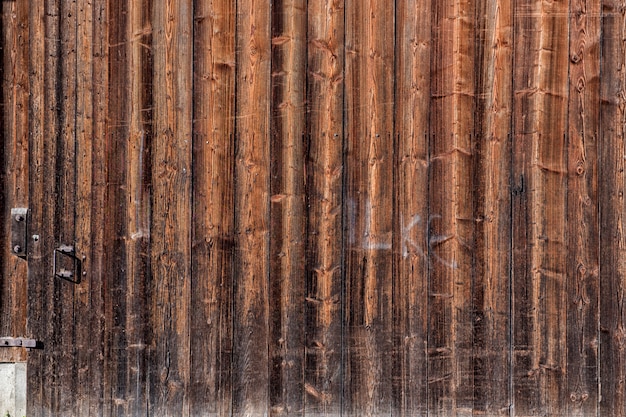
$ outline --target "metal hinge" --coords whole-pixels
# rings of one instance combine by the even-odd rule
[[[25,338],[0,337],[0,347],[21,347],[29,349],[42,349],[43,345],[42,343],[33,339]]]
[[[69,245],[62,245],[55,249],[54,253],[53,268],[55,277],[63,279],[76,284],[80,283],[82,275],[81,268],[81,260],[76,255],[74,247]]]
[[[11,250],[14,255],[24,259],[27,257],[28,227],[28,215],[29,213],[28,208],[11,208]]]

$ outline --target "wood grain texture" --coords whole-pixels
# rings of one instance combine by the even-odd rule
[[[145,415],[148,401],[148,347],[151,342],[150,319],[150,265],[151,175],[151,155],[154,119],[153,114],[152,89],[153,78],[152,57],[153,53],[151,20],[153,11],[149,2],[129,1],[125,7],[128,15],[124,22],[125,40],[118,48],[124,48],[125,60],[113,70],[125,73],[126,88],[123,99],[127,101],[122,119],[125,126],[124,155],[121,168],[125,173],[122,186],[124,200],[118,203],[123,207],[125,267],[124,274],[126,278],[119,296],[125,299],[119,304],[124,307],[119,318],[124,333],[121,340],[122,344],[117,351],[119,384],[115,398],[118,408],[123,415]]]
[[[392,247],[393,217],[393,142],[394,49],[387,46],[394,43],[394,7],[387,2],[373,0],[361,2],[346,1],[346,50],[345,118],[347,136],[345,193],[348,210],[346,220],[348,239],[346,250],[346,340],[344,414],[352,416],[374,416],[390,414],[392,406],[392,375],[393,303]]]
[[[54,88],[55,99],[48,109],[52,126],[56,124],[58,131],[52,136],[47,136],[47,140],[56,140],[56,150],[54,158],[54,165],[50,167],[50,175],[54,175],[55,185],[54,224],[56,228],[54,235],[54,248],[69,245],[76,248],[76,230],[77,153],[77,82],[78,78],[77,67],[77,1],[72,0],[60,2],[48,2],[47,19],[47,40],[50,44],[50,55],[54,56],[49,69],[51,78],[48,85],[50,93]],[[52,276],[54,300],[50,307],[54,317],[51,321],[52,331],[47,337],[53,345],[66,347],[51,352],[53,375],[56,383],[55,396],[56,404],[52,413],[56,415],[72,415],[78,370],[75,361],[76,350],[75,339],[74,288],[75,284]],[[73,263],[57,258],[58,262],[72,269]],[[79,271],[73,270],[74,278],[79,279],[76,275]],[[54,274],[44,271],[45,276]],[[54,251],[48,254],[54,258]]]
[[[510,271],[511,229],[510,167],[513,93],[512,86],[513,44],[513,2],[505,0],[496,2],[477,2],[477,23],[476,66],[477,70],[476,91],[476,156],[474,164],[475,198],[474,216],[476,223],[475,239],[474,284],[474,414],[509,415],[511,411],[510,367],[511,363]]]
[[[232,388],[231,376],[233,311],[232,313],[234,241],[234,192],[235,58],[235,3],[228,0],[210,3],[198,0],[194,6],[194,111],[193,178],[193,235],[192,260],[191,339],[204,341],[191,344],[191,384],[190,389],[191,415],[229,416],[232,408]]]
[[[47,157],[45,149],[44,132],[48,127],[44,120],[45,96],[45,57],[44,7],[42,2],[32,0],[29,4],[29,65],[30,75],[29,80],[31,96],[29,102],[29,202],[31,209],[30,227],[33,234],[50,235],[53,222],[49,221],[49,209],[43,203],[49,194],[44,194],[47,188],[44,182],[50,175],[44,170]],[[50,270],[51,264],[43,255],[53,247],[49,239],[40,239],[29,246],[28,284],[28,336],[42,341],[46,333],[48,304],[47,305],[48,280],[41,280],[42,272]],[[39,354],[30,355],[28,370],[29,391],[28,404],[29,413],[35,417],[43,416],[45,411],[51,408],[49,393],[44,386],[50,375],[45,355]]]
[[[539,413],[557,416],[566,412],[568,399],[566,392],[567,353],[566,242],[567,167],[566,152],[568,85],[568,49],[565,34],[569,32],[568,4],[533,2],[516,4],[518,16],[515,51],[515,137],[513,161],[513,178],[515,182],[513,243],[514,283],[514,381],[516,413],[520,415],[535,415]]]
[[[271,415],[302,415],[304,411],[304,360],[305,254],[306,236],[305,201],[305,177],[304,154],[305,147],[306,53],[306,0],[277,0],[272,5],[271,96],[271,125],[270,152],[271,157],[270,202],[270,251],[269,304],[273,307],[270,312],[269,376],[271,383],[269,387]]]
[[[95,387],[93,375],[102,378],[102,367],[97,363],[91,364],[92,357],[98,355],[99,340],[102,336],[101,330],[91,334],[85,329],[98,329],[95,313],[101,308],[99,297],[93,298],[93,290],[99,287],[99,279],[86,281],[87,270],[93,273],[91,263],[93,259],[92,244],[92,215],[93,153],[92,138],[101,143],[103,138],[96,138],[93,123],[93,68],[91,64],[93,56],[93,13],[92,4],[78,6],[77,14],[76,65],[77,76],[76,85],[76,198],[76,215],[75,219],[76,251],[86,258],[82,262],[81,268],[86,274],[80,278],[85,280],[85,284],[74,288],[75,339],[74,358],[76,370],[76,394],[77,400],[73,402],[73,413],[79,415],[99,415],[97,406],[102,395],[101,385]]]
[[[33,234],[41,237],[37,242],[33,242],[29,255],[29,331],[32,337],[52,345],[60,343],[62,319],[67,317],[67,306],[60,282],[55,281],[52,269],[54,248],[61,237],[59,233],[60,223],[58,204],[62,207],[68,201],[67,186],[60,183],[61,157],[64,153],[66,143],[61,118],[63,99],[60,93],[63,68],[60,60],[62,56],[62,46],[59,33],[61,25],[58,4],[49,1],[30,5],[30,32],[33,46],[30,50],[31,74],[31,95],[30,112],[31,120],[30,163],[32,167],[30,179],[31,229]],[[47,355],[37,354],[29,368],[29,392],[33,395],[27,399],[35,416],[55,415],[68,404],[61,404],[61,400],[65,399],[71,384],[71,376],[58,372],[59,365],[64,364],[63,353],[57,350]],[[71,297],[67,302],[72,303]]]
[[[626,55],[626,48],[621,40],[625,36],[623,11],[621,2],[603,2],[601,55],[603,58],[601,70],[601,125],[598,161],[600,225],[600,363],[600,392],[599,415],[626,416],[626,393],[623,382],[626,378],[626,332],[626,313],[623,307],[626,296],[624,278],[625,235],[624,226],[624,188],[626,184],[624,175],[626,146],[624,124],[626,120],[625,110],[626,98],[623,93],[626,88],[626,79],[623,70],[623,62]]]
[[[154,89],[154,139],[152,149],[152,206],[150,238],[151,242],[151,322],[154,334],[149,359],[150,413],[162,416],[189,415],[190,347],[190,309],[191,233],[192,121],[193,45],[192,0],[172,0],[154,9],[153,22],[154,85],[159,87]]]
[[[427,360],[428,324],[428,288],[429,266],[428,226],[429,210],[428,190],[430,110],[431,77],[431,2],[416,0],[398,3],[396,18],[395,120],[394,165],[394,268],[394,356],[393,370],[394,380],[394,409],[400,415],[426,415],[428,411],[428,371]],[[415,13],[416,8],[422,12]]]
[[[235,174],[235,230],[234,311],[233,346],[237,347],[233,355],[233,415],[238,416],[261,415],[269,410],[269,360],[268,356],[269,338],[269,282],[270,170],[270,130],[269,119],[271,95],[270,89],[271,67],[271,12],[268,3],[255,0],[238,0],[237,5],[237,43],[236,110],[237,124]]]
[[[102,158],[106,138],[103,123],[106,113],[102,108],[104,92],[106,87],[102,77],[105,66],[103,49],[106,35],[102,20],[103,1],[79,5],[78,13],[77,52],[77,72],[76,169],[77,181],[76,204],[76,248],[82,259],[81,268],[85,275],[81,277],[81,285],[75,287],[75,320],[76,334],[75,361],[77,370],[74,415],[102,416],[105,412],[103,383],[104,373],[104,327],[101,313],[104,307],[102,295],[103,245],[102,225],[104,221],[104,170]]]
[[[0,251],[0,335],[29,336],[45,342],[45,350],[29,352],[29,416],[195,415],[225,416],[288,415],[491,415],[548,416],[626,415],[624,335],[624,159],[625,21],[622,1],[462,0],[385,2],[381,0],[257,0],[79,1],[4,2],[2,6],[2,139],[0,159],[0,235],[9,240],[9,208],[28,204],[32,212],[28,264],[12,255],[6,244]],[[74,243],[86,274],[78,286],[52,277],[53,248]],[[0,359],[26,358],[9,348]]]
[[[28,207],[29,199],[29,171],[28,110],[29,91],[28,56],[28,4],[3,3],[2,10],[1,38],[3,42],[2,67],[2,102],[3,106],[2,123],[2,156],[0,162],[2,195],[0,205],[0,212],[3,216],[0,232],[4,242],[10,242],[11,223],[10,210],[15,207]],[[0,274],[2,278],[0,290],[0,307],[3,313],[0,320],[0,334],[17,336],[26,334],[27,304],[27,262],[13,255],[11,245],[5,244],[0,253]]]
[[[599,268],[599,237],[600,229],[598,207],[598,141],[600,130],[600,76],[601,3],[596,1],[574,1],[570,5],[569,84],[569,101],[567,165],[568,172],[567,197],[567,310],[567,370],[568,390],[566,394],[569,398],[567,416],[598,415],[599,350],[599,297],[600,293]]]
[[[7,162],[11,159],[6,156],[10,153],[11,143],[5,129],[8,123],[8,119],[4,111],[0,116],[0,129],[2,129],[2,140],[0,143],[0,165],[0,186],[5,192],[0,193],[0,214],[4,216],[4,220],[0,222],[0,235],[6,241],[10,241],[11,228],[10,217],[10,211],[11,203],[8,195],[12,187],[8,181],[9,176],[8,173],[9,167]],[[10,310],[8,301],[11,297],[8,281],[3,279],[0,283],[0,307],[3,311]],[[11,254],[11,248],[4,248],[0,252],[0,270],[3,275],[6,274],[5,270],[12,260],[8,259]],[[7,43],[4,27],[4,17],[5,11],[1,9],[0,30],[0,38],[3,44]],[[6,87],[2,82],[1,87],[0,96],[3,109],[8,105],[8,99],[5,95]],[[4,54],[1,57],[2,64],[0,67],[0,79],[4,80],[4,74],[7,67]],[[8,319],[4,319],[0,322],[0,326],[10,326]]]
[[[332,416],[341,414],[344,384],[342,359],[343,345],[343,253],[343,185],[344,173],[343,158],[344,136],[343,124],[344,58],[344,1],[330,2],[318,0],[308,2],[308,60],[307,64],[308,130],[308,154],[306,169],[308,211],[306,277],[306,297],[305,414]]]
[[[429,329],[428,352],[429,408],[431,412],[447,415],[466,415],[472,412],[474,395],[473,344],[473,306],[472,299],[473,281],[474,221],[473,178],[472,167],[474,155],[475,74],[467,68],[474,68],[475,3],[471,1],[441,1],[432,7],[433,39],[431,94],[431,114],[430,171],[428,235],[430,264],[429,288]]]
[[[126,413],[128,356],[125,327],[128,309],[126,296],[128,292],[127,265],[128,207],[126,191],[127,177],[128,140],[130,133],[130,114],[131,104],[128,95],[130,79],[129,67],[130,3],[125,0],[116,0],[108,3],[107,12],[107,91],[104,97],[106,113],[104,160],[106,164],[104,168],[106,185],[104,199],[105,207],[103,231],[104,250],[103,259],[104,344],[104,398],[106,414],[122,414]]]

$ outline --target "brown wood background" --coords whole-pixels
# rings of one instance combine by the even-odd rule
[[[626,46],[626,4],[617,0],[232,0],[4,0],[2,6],[2,151],[0,155],[0,237],[0,336],[28,336],[44,342],[45,350],[29,352],[29,416],[454,416],[626,416],[626,408]],[[75,244],[85,275],[78,285],[52,277],[53,249],[62,244]],[[10,254],[10,208],[30,207],[28,262]]]

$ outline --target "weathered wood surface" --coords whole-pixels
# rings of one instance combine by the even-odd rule
[[[281,416],[302,414],[304,410],[304,368],[305,330],[302,325],[304,318],[305,279],[306,217],[301,215],[305,210],[305,173],[306,75],[306,0],[276,0],[272,6],[271,102],[270,163],[271,168],[270,191],[270,292],[269,296],[270,312],[269,378],[270,384],[270,408],[272,415]]]
[[[270,216],[270,168],[271,56],[271,10],[266,3],[255,0],[238,0],[236,29],[237,41],[235,94],[236,98],[234,203],[235,223],[234,251],[233,344],[233,415],[238,416],[260,415],[270,410],[270,387],[272,382],[269,374],[271,365],[270,348],[278,342],[270,340]],[[282,303],[273,307],[280,309]]]
[[[569,45],[563,33],[569,33],[568,5],[564,3],[549,3],[531,0],[516,3],[514,88],[515,92],[514,114],[513,177],[513,307],[514,351],[513,382],[515,411],[521,415],[534,415],[540,413],[559,415],[567,411],[570,393],[566,393],[567,381],[567,310],[573,306],[566,298],[567,272],[567,237],[566,230],[567,208],[567,125]]]
[[[346,0],[345,93],[346,157],[344,165],[345,173],[345,196],[348,209],[345,219],[345,229],[348,234],[345,249],[346,298],[345,303],[345,363],[344,387],[345,413],[351,416],[374,416],[391,414],[392,407],[393,277],[392,273],[393,225],[393,142],[394,49],[385,47],[394,44],[394,6],[382,2]]]
[[[620,1],[404,0],[294,0],[44,1],[2,3],[0,194],[0,272],[0,329],[4,336],[29,336],[44,342],[45,350],[29,352],[29,416],[66,416],[449,415],[626,416],[624,237],[625,144],[624,7]],[[28,262],[10,254],[10,208],[30,207]],[[81,262],[80,284],[53,278],[54,247],[73,244]]]
[[[472,170],[475,150],[475,72],[465,70],[475,66],[475,1],[451,0],[433,3],[432,18],[433,27],[431,73],[431,92],[430,113],[431,121],[429,150],[430,154],[428,238],[430,266],[428,301],[429,308],[428,373],[428,410],[444,415],[473,412],[474,378],[472,354],[473,340],[473,312],[472,299],[474,263],[474,181]]]
[[[190,389],[191,415],[230,415],[232,407],[232,316],[234,236],[234,183],[235,59],[235,3],[227,1],[215,2],[195,1],[194,6],[194,51],[193,182],[192,277],[191,310],[193,314],[191,325],[191,340],[203,340],[203,343],[191,343],[191,380]]]
[[[573,416],[587,416],[599,413],[598,406],[601,394],[597,388],[600,380],[598,330],[600,316],[600,277],[600,232],[598,196],[599,192],[599,146],[601,142],[601,106],[597,104],[601,99],[600,79],[601,29],[601,1],[575,1],[570,4],[569,89],[569,98],[567,166],[567,271],[567,335],[567,374],[569,400],[567,414]]]
[[[623,11],[619,2],[603,2],[601,52],[602,57],[600,86],[602,121],[599,132],[598,157],[598,170],[600,225],[600,260],[599,265],[600,289],[599,293],[600,309],[600,335],[598,341],[600,352],[599,380],[601,384],[599,410],[599,415],[610,415],[622,417],[626,415],[626,392],[622,381],[626,379],[626,311],[623,304],[626,300],[625,267],[623,261],[625,253],[624,208],[624,190],[626,186],[624,171],[626,167],[625,148],[626,132],[624,128],[626,97],[623,93],[626,88],[626,79],[623,70],[623,60],[626,55],[626,48],[621,40],[625,34]]]
[[[423,415],[428,413],[428,375],[427,371],[428,313],[427,304],[429,287],[428,282],[430,265],[428,237],[429,201],[427,197],[429,192],[429,157],[431,81],[431,5],[429,1],[417,0],[398,4],[396,14],[396,53],[395,86],[396,103],[394,157],[394,229],[393,244],[396,249],[393,255],[395,284],[393,291],[394,352],[393,407],[402,415]],[[413,13],[418,8],[422,13]]]
[[[474,203],[475,238],[474,305],[474,410],[485,415],[509,415],[511,394],[510,379],[511,353],[510,349],[511,307],[510,291],[511,251],[511,131],[513,96],[513,83],[510,75],[513,68],[513,32],[514,0],[482,1],[477,3],[477,16],[481,16],[476,25],[476,32],[479,40],[476,47],[476,92],[476,154],[473,164],[476,195]]]
[[[344,130],[343,121],[344,73],[344,1],[308,1],[307,72],[307,115],[306,190],[308,218],[307,223],[305,323],[305,410],[312,415],[333,416],[342,413],[344,370],[343,362],[344,268],[343,246],[344,242],[343,226]]]
[[[10,211],[12,207],[28,207],[29,196],[28,96],[30,91],[28,69],[28,4],[4,3],[2,7],[3,16],[10,16],[0,24],[3,49],[1,77],[3,109],[0,127],[3,137],[7,138],[0,148],[0,164],[2,168],[0,184],[3,191],[0,197],[0,209],[5,215],[0,224],[0,235],[4,242],[10,242]],[[0,256],[0,272],[5,281],[0,290],[0,301],[5,319],[1,321],[0,330],[3,334],[19,333],[24,334],[26,322],[25,310],[27,293],[26,262],[11,255],[13,248],[9,245],[5,245]]]

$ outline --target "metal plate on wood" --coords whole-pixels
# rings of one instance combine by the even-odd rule
[[[27,225],[28,217],[28,208],[11,208],[11,252],[15,255],[22,258],[26,258],[27,254],[27,237],[28,229]]]
[[[31,349],[35,349],[42,348],[42,343],[33,339],[25,338],[17,337],[19,338],[9,337],[0,337],[0,348],[5,347],[22,347]]]

